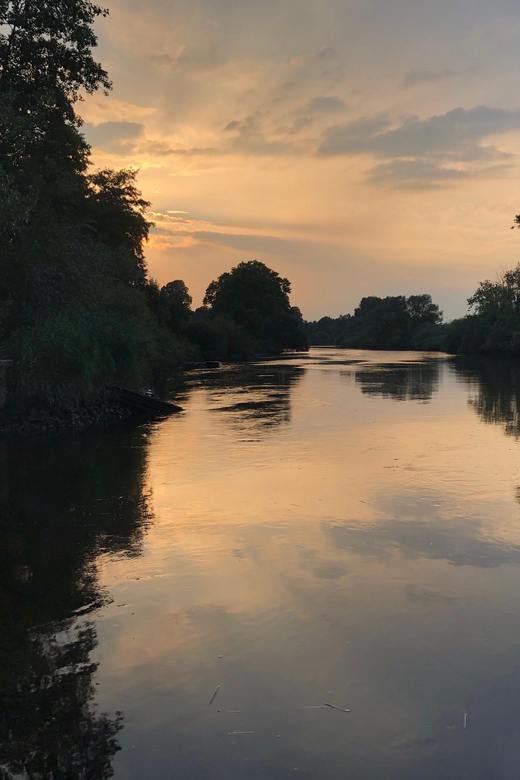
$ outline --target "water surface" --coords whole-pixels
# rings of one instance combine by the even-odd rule
[[[190,375],[177,399],[186,409],[181,415],[154,423],[124,425],[80,434],[0,442],[0,777],[102,780],[114,774],[116,780],[231,780],[285,778],[376,780],[517,779],[520,759],[520,367],[508,361],[456,360],[439,354],[387,353],[313,349],[309,354]]]

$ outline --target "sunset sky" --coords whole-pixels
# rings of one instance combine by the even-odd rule
[[[351,312],[362,296],[431,293],[449,318],[462,315],[476,283],[516,264],[520,257],[520,232],[509,230],[520,207],[520,9],[517,0],[257,0],[110,0],[110,17],[98,23],[99,57],[115,84],[110,97],[95,95],[79,107],[96,166],[139,167],[139,185],[150,202],[156,224],[147,253],[149,271],[162,284],[181,277],[199,306],[207,283],[242,260],[259,259],[292,280],[292,301],[308,319]]]

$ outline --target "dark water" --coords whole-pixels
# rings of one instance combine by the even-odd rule
[[[307,356],[193,376],[178,397],[186,412],[162,422],[0,444],[0,779],[99,780],[113,775],[119,780],[226,780],[303,778],[368,780],[517,779],[520,770],[520,365],[505,361],[455,361],[439,355],[314,350]]]

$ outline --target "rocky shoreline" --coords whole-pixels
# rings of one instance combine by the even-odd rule
[[[94,424],[105,424],[131,417],[136,413],[123,404],[113,400],[99,400],[90,404],[48,408],[11,408],[7,406],[0,411],[0,436],[39,434],[68,429],[81,429]]]

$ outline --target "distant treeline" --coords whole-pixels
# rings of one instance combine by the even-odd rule
[[[514,269],[506,272],[494,282],[487,280],[481,283],[475,293],[468,300],[471,314],[443,324],[443,314],[428,294],[410,296],[364,297],[352,315],[348,314],[336,318],[324,317],[317,321],[303,323],[311,345],[330,345],[346,348],[394,350],[410,349],[421,350],[439,350],[455,354],[470,354],[475,353],[520,354],[520,263]],[[520,225],[520,215],[515,218],[516,225]]]
[[[289,305],[290,283],[259,262],[242,263],[209,285],[203,306],[193,313],[190,294],[179,279],[161,288],[148,276],[143,251],[152,224],[147,218],[149,203],[140,196],[134,170],[90,170],[90,150],[80,130],[82,122],[75,109],[82,93],[111,89],[106,71],[91,56],[97,42],[92,23],[106,11],[88,0],[9,2],[0,3],[0,357],[13,358],[10,400],[64,403],[88,400],[115,383],[138,387],[166,375],[185,360],[233,360],[278,353],[289,348],[306,348],[307,342],[299,311]]]
[[[437,350],[442,348],[444,329],[442,325],[442,313],[429,294],[409,296],[390,296],[383,298],[372,296],[363,298],[353,314],[342,315],[336,319],[325,317],[315,322],[305,322],[305,328],[311,345],[332,345],[344,348],[402,350],[410,349]]]

